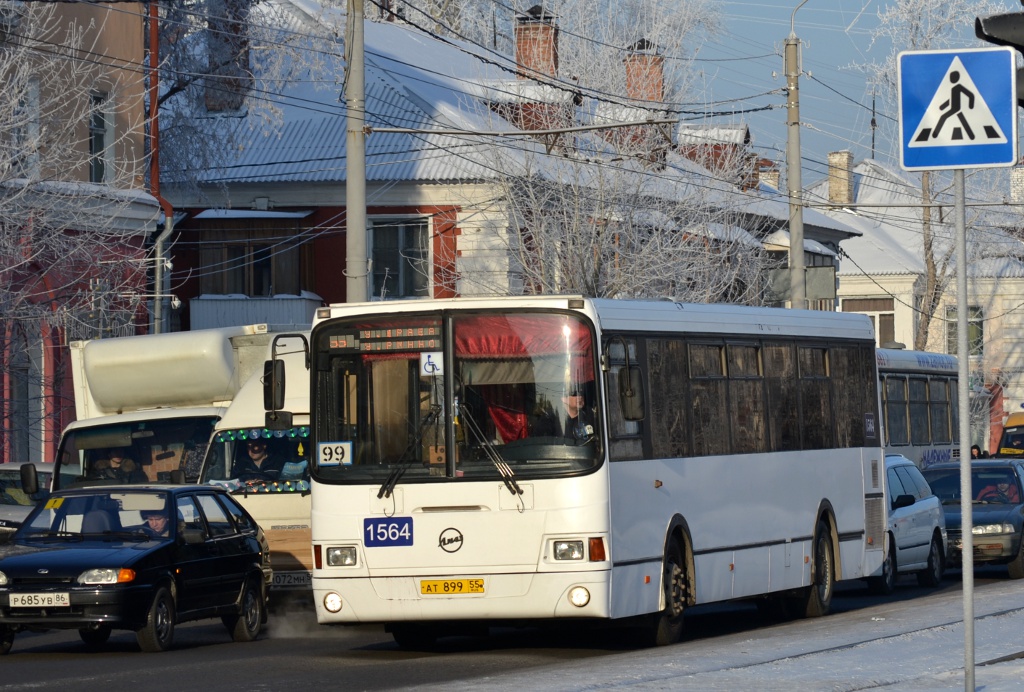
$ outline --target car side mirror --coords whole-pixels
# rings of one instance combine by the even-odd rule
[[[913,505],[916,501],[915,496],[908,494],[902,494],[895,498],[892,505],[892,509],[894,510]]]
[[[34,495],[39,491],[37,470],[34,465],[30,463],[26,463],[19,468],[20,474],[22,490],[26,495]]]

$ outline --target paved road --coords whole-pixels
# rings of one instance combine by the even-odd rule
[[[323,628],[308,609],[273,618],[264,638],[251,644],[233,644],[218,621],[180,626],[174,651],[150,656],[139,652],[132,633],[115,633],[108,644],[98,651],[89,651],[72,631],[19,635],[11,653],[0,665],[0,690],[34,688],[48,690],[140,689],[149,692],[188,689],[247,690],[337,687],[358,691],[422,687],[429,689],[557,689],[572,690],[617,688],[718,690],[723,689],[869,689],[880,684],[895,684],[891,689],[931,689],[910,687],[924,676],[955,672],[962,661],[962,631],[958,627],[961,599],[956,572],[936,591],[923,590],[905,579],[892,600],[872,597],[858,584],[846,585],[834,602],[834,614],[826,618],[791,622],[770,622],[749,604],[697,608],[689,614],[686,642],[658,650],[636,650],[621,635],[585,627],[550,630],[495,630],[490,637],[444,639],[435,652],[400,651],[381,627]],[[1011,622],[1024,629],[1024,584],[1007,580],[1004,571],[978,575],[979,597],[978,614],[985,623]],[[1007,646],[979,645],[978,662],[1014,653],[1024,642],[1016,635]],[[908,666],[903,659],[911,654],[917,659]]]

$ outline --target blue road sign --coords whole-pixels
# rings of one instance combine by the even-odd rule
[[[902,168],[906,170],[927,170],[1011,166],[1017,163],[1017,109],[1015,55],[1010,47],[937,51],[909,51],[898,54],[899,116]]]

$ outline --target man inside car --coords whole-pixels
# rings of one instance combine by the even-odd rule
[[[161,510],[145,510],[140,513],[146,524],[142,529],[151,537],[169,537],[169,521],[166,513]]]

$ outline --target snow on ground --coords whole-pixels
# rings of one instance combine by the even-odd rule
[[[926,601],[912,599],[840,613],[824,618],[791,622],[739,633],[687,642],[660,649],[650,649],[521,671],[511,670],[465,682],[415,688],[419,690],[604,690],[611,689],[788,692],[873,690],[964,690],[964,635],[962,594],[958,591],[937,595]],[[1024,654],[1024,583],[1008,582],[989,585],[975,595],[975,690],[987,692],[1024,691]]]

